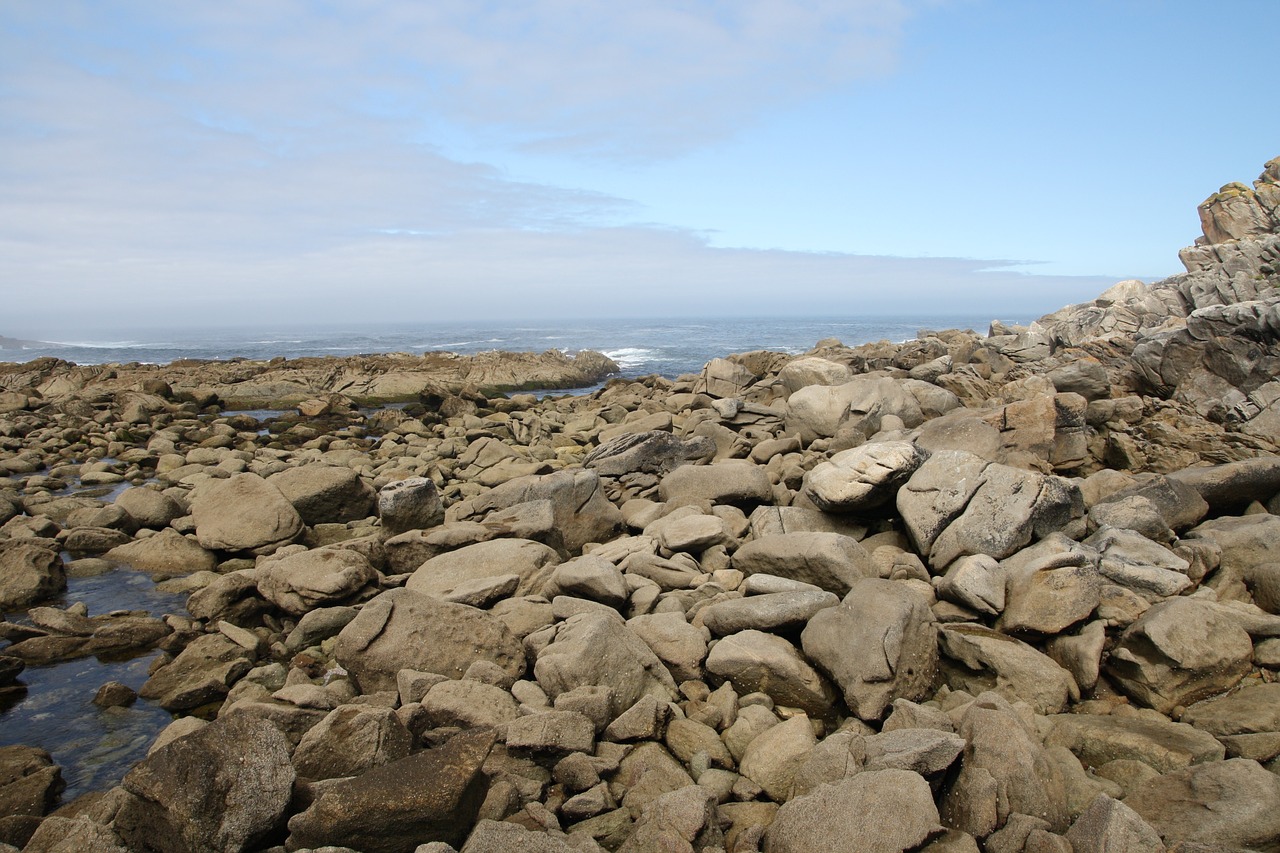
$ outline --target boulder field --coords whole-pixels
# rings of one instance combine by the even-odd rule
[[[1091,853],[1106,851],[1280,851],[1280,159],[1251,187],[1232,183],[1200,206],[1205,237],[1181,254],[1188,273],[1149,285],[1131,281],[1023,327],[921,332],[914,341],[849,347],[829,339],[802,356],[758,351],[712,360],[698,376],[617,381],[583,397],[503,395],[457,378],[406,380],[378,359],[306,369],[297,413],[260,423],[223,409],[233,384],[278,390],[289,365],[10,365],[0,372],[0,609],[28,617],[0,623],[0,692],[28,666],[86,655],[164,650],[139,694],[176,715],[118,786],[59,804],[60,771],[41,749],[0,748],[0,851],[569,851]],[[41,606],[74,576],[115,567],[148,573],[165,589],[189,594],[186,614],[153,615]],[[351,402],[394,386],[417,404],[362,414]]]

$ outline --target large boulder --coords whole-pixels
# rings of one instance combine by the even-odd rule
[[[183,507],[171,497],[156,489],[141,487],[128,488],[117,496],[114,503],[118,507],[126,511],[139,527],[158,529],[166,527],[173,520],[185,514]]]
[[[801,634],[805,654],[839,686],[851,711],[863,721],[878,721],[897,698],[919,701],[930,695],[937,670],[938,648],[935,620],[927,598],[909,585],[895,581],[872,578],[857,581],[839,605],[818,611],[809,621]]]
[[[927,453],[910,442],[889,441],[866,444],[837,453],[831,459],[816,466],[804,476],[803,493],[821,510],[834,513],[863,511],[875,508],[893,500],[898,489],[926,459]]]
[[[0,542],[0,612],[18,609],[50,597],[66,589],[66,577],[62,561],[57,551],[35,543],[14,539]]]
[[[603,443],[584,458],[583,467],[594,470],[602,476],[616,477],[631,473],[648,473],[662,475],[685,463],[707,463],[714,457],[716,450],[715,442],[707,436],[692,436],[684,440],[663,429],[642,432],[624,433]]]
[[[868,853],[897,853],[918,848],[927,838],[942,829],[928,782],[919,774],[905,770],[886,769],[862,772],[844,780],[820,786],[808,795],[784,803],[766,832],[764,849],[769,853],[806,853],[838,849],[833,843],[837,838],[847,842],[856,839],[856,849]]]
[[[206,549],[257,554],[267,554],[296,539],[304,529],[303,519],[279,489],[256,474],[241,473],[224,480],[208,480],[196,489],[190,506],[199,544]]]
[[[285,736],[272,724],[243,714],[218,720],[153,752],[125,776],[123,786],[130,796],[123,801],[113,825],[130,849],[188,853],[219,851],[234,853],[255,847],[280,825],[292,796],[295,777]]]
[[[316,608],[345,603],[378,578],[378,574],[362,554],[351,550],[321,548],[302,552],[267,562],[258,573],[257,587],[261,594],[289,614],[300,616]]]
[[[190,711],[224,699],[231,686],[253,667],[251,652],[220,633],[202,635],[193,641],[172,661],[155,671],[138,692],[142,698],[153,700],[169,711]]]
[[[17,745],[0,747],[0,818],[15,816],[38,818],[51,810],[65,787],[61,774],[61,768],[54,764],[52,757],[47,751],[34,747]]]
[[[973,694],[989,691],[1000,693],[1012,701],[1024,700],[1040,714],[1059,713],[1070,700],[1079,698],[1079,690],[1071,674],[1052,659],[1029,645],[1007,635],[976,624],[946,624],[939,629],[939,643],[944,680],[954,689],[962,689]]]
[[[405,668],[434,673],[457,679],[477,660],[492,662],[515,679],[526,669],[524,651],[520,643],[500,620],[486,612],[465,605],[449,603],[408,589],[394,589],[383,593],[366,603],[358,615],[338,635],[335,656],[339,663],[356,678],[364,692],[396,690],[396,673]]]
[[[294,507],[307,525],[326,523],[343,523],[363,519],[372,514],[376,498],[373,489],[351,468],[320,464],[308,464],[282,471],[267,478],[268,482],[275,486]]]
[[[1105,665],[1105,670],[1120,690],[1142,704],[1166,714],[1175,708],[1228,690],[1240,681],[1252,665],[1253,646],[1250,637],[1230,615],[1209,602],[1177,596],[1154,605],[1127,629]]]
[[[946,451],[933,454],[898,491],[896,504],[908,534],[917,549],[935,570],[941,571],[955,559],[964,555],[985,554],[1000,559],[1011,555],[1027,545],[1055,531],[1069,529],[1084,516],[1083,498],[1078,487],[1067,480],[990,462],[966,451]]]
[[[733,554],[733,567],[749,576],[760,573],[777,576],[809,584],[840,596],[846,595],[855,583],[873,574],[869,554],[855,538],[833,532],[796,532],[763,536],[746,543]]]
[[[594,685],[609,688],[611,720],[634,705],[643,695],[654,695],[666,701],[675,696],[675,685],[668,670],[645,642],[625,625],[620,617],[600,609],[592,609],[569,617],[559,627],[552,642],[538,653],[534,671],[539,686],[553,699],[576,688]]]
[[[1166,844],[1193,843],[1210,845],[1215,849],[1241,849],[1272,851],[1280,849],[1280,776],[1269,772],[1255,761],[1237,758],[1224,761],[1203,763],[1150,779],[1126,797],[1125,802],[1157,831]]]
[[[1225,756],[1224,748],[1215,737],[1188,724],[1134,716],[1075,714],[1062,714],[1049,717],[1050,724],[1044,740],[1046,746],[1063,746],[1069,749],[1087,766],[1098,767],[1114,760],[1140,760],[1161,774],[1207,761],[1222,760]]]
[[[293,755],[293,763],[299,775],[312,780],[318,780],[360,775],[376,766],[384,765],[409,756],[413,738],[392,709],[355,704],[347,704],[334,709],[322,720],[303,734]]]
[[[712,647],[705,664],[707,672],[718,678],[731,682],[740,696],[761,691],[770,696],[776,704],[801,709],[815,717],[830,716],[835,693],[831,685],[788,640],[773,634],[754,630],[747,630],[722,638]]]
[[[445,510],[436,485],[431,479],[424,477],[412,477],[383,486],[377,494],[376,504],[384,536],[391,537],[413,530],[427,529],[440,523],[444,518]]]
[[[459,846],[473,825],[490,784],[481,769],[495,741],[494,731],[485,728],[459,733],[439,748],[427,750],[328,785],[308,808],[288,820],[289,836],[286,847],[291,850],[338,846],[357,849],[365,853],[410,853],[419,846],[437,842]]]
[[[663,477],[659,484],[659,498],[673,505],[698,503],[708,501],[714,504],[726,504],[749,506],[772,502],[772,485],[764,468],[745,460],[731,459],[709,465],[689,465],[678,467]]]
[[[515,594],[519,596],[539,594],[560,560],[557,552],[547,545],[530,540],[514,538],[503,538],[472,544],[427,560],[415,571],[406,584],[407,589],[441,598],[461,585],[488,578],[516,575],[520,578]]]
[[[454,505],[445,513],[448,521],[483,521],[492,514],[530,502],[550,501],[553,520],[545,542],[563,555],[580,553],[584,544],[609,541],[623,527],[621,511],[609,501],[595,472],[583,470],[566,470],[550,474],[519,477],[502,484],[475,498]]]

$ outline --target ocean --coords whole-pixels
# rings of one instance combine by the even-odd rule
[[[465,355],[492,350],[543,352],[552,348],[569,353],[594,349],[617,361],[625,378],[656,374],[672,378],[699,370],[713,358],[757,349],[796,354],[810,350],[820,339],[837,338],[849,346],[882,340],[898,342],[914,338],[920,329],[968,328],[984,334],[994,317],[923,315],[915,316],[848,318],[803,318],[633,319],[514,323],[432,323],[291,327],[286,325],[212,329],[112,331],[54,341],[26,342],[17,347],[0,338],[0,362],[26,362],[46,355],[84,365],[137,362],[162,364],[181,359],[225,360],[240,357],[258,361],[276,357],[343,356],[368,353],[449,351]],[[1031,317],[999,317],[1006,323],[1027,323]],[[0,334],[23,338],[20,329],[0,329]]]

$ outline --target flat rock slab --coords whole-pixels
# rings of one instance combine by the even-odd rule
[[[468,545],[432,558],[423,563],[408,580],[405,587],[419,593],[443,597],[465,584],[487,578],[516,575],[520,578],[514,594],[522,596],[539,594],[560,559],[556,551],[543,543],[521,538],[503,538]]]
[[[1162,774],[1207,761],[1223,760],[1225,749],[1212,735],[1184,723],[1160,722],[1144,718],[1077,714],[1063,714],[1050,717],[1051,727],[1045,739],[1046,746],[1066,746],[1087,766],[1097,767],[1113,760],[1124,759],[1141,761]]]
[[[822,786],[808,795],[783,804],[766,833],[765,849],[771,853],[808,853],[835,849],[833,839],[857,839],[857,849],[863,853],[899,853],[916,848],[929,836],[942,829],[927,781],[918,774],[903,770],[880,770],[860,773],[848,779]]]
[[[765,536],[746,543],[733,554],[732,566],[747,575],[762,573],[810,584],[840,596],[846,595],[854,583],[872,575],[870,558],[863,546],[854,538],[833,532],[797,532]]]

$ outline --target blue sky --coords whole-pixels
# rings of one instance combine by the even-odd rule
[[[0,8],[0,292],[5,308],[0,335],[59,320],[78,326],[570,317],[957,313],[1034,316],[1092,296],[1124,277],[1151,280],[1181,271],[1176,252],[1199,234],[1195,204],[1227,181],[1251,181],[1280,149],[1280,118],[1274,108],[1274,0],[1229,0],[1216,4],[1153,0],[849,0],[613,3],[559,0],[541,2],[236,0],[152,3],[7,0]]]

